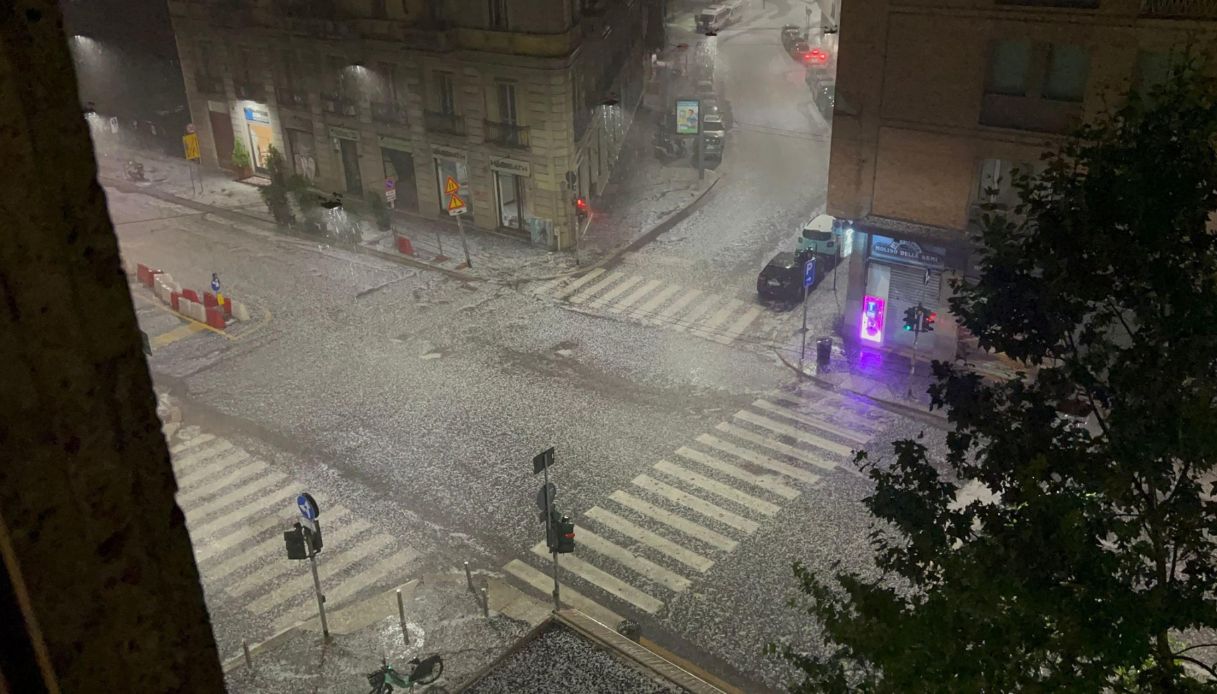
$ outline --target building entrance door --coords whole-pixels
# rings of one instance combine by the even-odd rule
[[[346,185],[346,193],[351,196],[362,197],[363,189],[359,165],[359,160],[356,142],[341,138],[337,141],[340,143],[341,155]]]
[[[217,159],[219,166],[226,169],[234,168],[231,162],[235,141],[230,113],[209,110],[209,117]]]

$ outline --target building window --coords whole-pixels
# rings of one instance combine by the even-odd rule
[[[500,30],[508,30],[507,8],[507,4],[506,0],[488,0],[489,6],[489,24],[490,28]]]
[[[1027,91],[1027,78],[1031,55],[1031,42],[1027,40],[1002,40],[995,43],[991,54],[986,92],[991,93],[1016,96],[1025,96]]]
[[[1052,44],[1049,48],[1048,65],[1042,92],[1043,97],[1051,100],[1080,102],[1084,97],[1089,68],[1089,55],[1086,47],[1072,44]]]
[[[452,74],[443,72],[435,72],[435,78],[436,90],[439,112],[445,115],[456,115],[455,102],[455,93]]]
[[[518,124],[518,119],[515,84],[504,82],[498,82],[497,87],[498,109],[500,121],[504,123],[513,124]]]
[[[1171,56],[1165,52],[1147,51],[1143,50],[1138,52],[1134,82],[1134,88],[1143,97],[1148,97],[1151,90],[1155,87],[1163,83],[1169,78],[1171,66]]]
[[[1029,173],[1029,168],[1027,164],[999,159],[986,159],[981,162],[975,194],[976,201],[983,204],[987,203],[1000,205],[1007,209],[1011,209],[1018,201],[1018,194],[1014,187],[1014,173],[1016,169],[1021,174]]]

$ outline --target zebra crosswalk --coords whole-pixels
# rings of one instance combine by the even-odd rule
[[[727,345],[743,342],[757,342],[756,334],[768,334],[777,315],[749,302],[619,270],[609,271],[602,268],[596,268],[578,276],[547,281],[530,289],[530,293],[539,298],[557,301],[582,311],[606,312],[639,323],[661,326]]]
[[[577,551],[559,558],[559,576],[563,601],[612,626],[620,622],[623,609],[658,615],[669,600],[686,591],[803,494],[835,470],[853,471],[842,465],[856,448],[867,444],[896,421],[896,416],[845,396],[814,388],[796,393],[775,393],[756,399],[633,478],[625,488],[614,490],[601,502],[576,515]],[[550,553],[543,541],[503,567],[504,572],[528,589],[544,594],[552,589]]]
[[[248,451],[223,438],[191,428],[180,432],[170,451],[178,486],[177,500],[184,513],[208,602],[222,601],[224,611],[241,610],[271,630],[277,631],[312,615],[314,589],[310,572],[303,563],[287,559],[283,534],[299,517],[293,501],[301,485]],[[403,581],[419,553],[322,493],[313,494],[324,510],[322,518],[324,547],[318,558],[318,571],[328,604],[340,603],[377,584]]]

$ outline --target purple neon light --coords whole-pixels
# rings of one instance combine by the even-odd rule
[[[885,313],[885,300],[876,296],[865,295],[863,301],[863,307],[860,324],[859,335],[860,339],[878,344],[882,344]]]

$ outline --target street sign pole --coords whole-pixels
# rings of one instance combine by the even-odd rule
[[[315,590],[323,636],[327,641],[330,637],[325,608],[325,598],[322,592],[318,572],[316,556],[317,552],[313,549],[312,532],[306,530],[303,534],[308,551],[312,576]]]
[[[457,224],[465,258],[465,263],[468,268],[472,268],[472,265],[468,248],[462,220],[463,214],[457,216]]]
[[[552,505],[553,501],[550,495],[550,489],[548,477],[548,464],[544,471],[544,478],[546,502],[546,534],[547,540],[556,532],[552,527]],[[558,566],[558,555],[556,546],[550,548],[552,557],[552,566],[554,586],[552,595],[554,603],[554,610],[557,611],[561,609],[559,589]]]
[[[799,360],[799,371],[800,377],[802,377],[804,364],[807,332],[807,301],[809,285],[814,283],[814,264],[815,260],[814,257],[806,262],[804,266],[803,283],[803,305],[802,326],[801,330],[802,334],[801,345]]]

